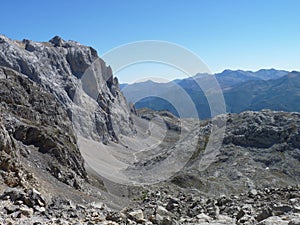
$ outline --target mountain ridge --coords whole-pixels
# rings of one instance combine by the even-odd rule
[[[253,72],[237,70],[238,71],[226,70],[220,74],[216,74],[215,76],[222,90],[227,108],[227,112],[238,113],[247,110],[258,110],[270,108],[275,110],[300,111],[293,103],[292,99],[297,99],[297,95],[295,96],[296,87],[290,91],[291,95],[287,96],[288,107],[283,107],[279,102],[276,106],[276,99],[269,99],[273,101],[270,105],[262,102],[266,95],[272,95],[272,93],[257,93],[259,90],[267,92],[267,87],[263,88],[261,84],[266,83],[277,86],[275,80],[285,81],[282,78],[291,74],[298,74],[298,71],[290,72],[272,69],[268,70],[263,69],[256,72],[257,73]],[[139,101],[135,102],[136,107],[139,108],[147,107],[155,110],[169,110],[175,115],[179,116],[176,111],[172,107],[172,102],[164,102],[160,99],[154,97],[159,95],[163,100],[164,96],[175,95],[177,94],[172,89],[181,89],[188,94],[196,106],[199,114],[199,118],[205,119],[210,117],[210,111],[206,96],[201,89],[198,84],[205,83],[206,76],[197,75],[193,78],[189,78],[181,80],[176,80],[176,84],[171,82],[167,85],[160,84],[160,86],[151,85],[151,88],[144,83],[142,89],[140,89],[140,84],[127,85],[122,90],[129,102],[137,95],[141,95],[141,90],[149,90],[154,94],[147,96]],[[280,89],[275,89],[273,95],[277,96],[286,91],[287,87]],[[260,103],[252,106],[249,102],[253,95],[257,96],[255,100]],[[261,79],[258,77],[264,74]],[[292,101],[288,101],[289,97]],[[294,80],[297,84],[297,79]],[[272,108],[271,105],[275,105]]]

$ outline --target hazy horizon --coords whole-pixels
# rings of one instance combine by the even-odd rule
[[[199,74],[189,75],[184,73],[175,68],[162,69],[162,67],[158,67],[152,75],[146,73],[140,72],[141,67],[145,66],[144,65],[140,65],[139,64],[138,69],[136,64],[135,64],[116,73],[115,75],[118,79],[120,84],[131,84],[144,82],[151,81],[159,83],[166,83],[171,82],[178,79],[183,79],[195,76]],[[277,68],[261,68],[257,70],[253,70],[235,69],[228,68],[221,71],[209,73],[210,75],[220,74],[227,70],[235,71],[239,71],[239,70],[247,72],[257,72],[261,70],[269,70],[274,69],[280,71],[288,71],[286,72],[299,71],[297,70],[288,70]],[[136,77],[138,77],[137,79],[131,80],[127,80],[126,82],[126,77],[124,77],[128,74],[132,74]],[[169,74],[167,73],[173,71],[178,72],[176,75],[172,74],[173,73]],[[178,73],[181,72],[181,74]],[[168,67],[170,66],[165,66]],[[203,73],[198,73],[201,74]]]

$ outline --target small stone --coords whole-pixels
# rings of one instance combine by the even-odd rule
[[[265,208],[256,216],[256,220],[259,222],[268,218],[272,216],[272,212],[270,208],[267,207]]]
[[[291,221],[287,224],[290,225],[300,225],[300,216],[299,218],[295,218],[291,219]]]
[[[162,216],[168,216],[169,214],[168,210],[161,206],[158,206],[156,209],[156,213]]]
[[[35,206],[34,205],[34,210],[38,212],[42,213],[46,211],[45,207]]]
[[[112,212],[111,212],[107,214],[106,219],[107,220],[113,221],[114,222],[118,222],[120,219],[121,221],[121,219],[118,213]]]
[[[23,203],[23,201],[21,200],[17,200],[19,201],[15,201],[14,204],[17,205],[22,205]]]
[[[9,200],[10,198],[10,196],[9,195],[5,195],[6,196],[1,197],[3,196],[0,197],[2,200]]]
[[[294,211],[299,213],[300,211],[300,206],[294,206],[293,209],[294,207]]]
[[[163,218],[160,214],[156,214],[155,216],[155,220],[158,221],[162,221],[163,219]]]
[[[27,208],[23,207],[19,209],[22,215],[26,216],[27,217],[32,217],[33,213],[33,209],[31,208]]]
[[[217,219],[219,223],[230,224],[234,224],[235,223],[235,219],[231,218],[231,217],[223,215],[219,215]]]
[[[77,211],[78,210],[85,210],[87,208],[85,206],[78,204],[76,206]]]
[[[100,202],[99,203],[95,203],[95,202],[91,204],[93,208],[100,209],[104,209],[105,208],[105,204]]]
[[[19,200],[20,200],[25,196],[25,192],[21,189],[15,188],[9,188],[9,190],[8,188],[0,198],[2,199],[4,198],[8,198],[5,196],[9,196],[9,197],[13,202]]]
[[[95,224],[89,221],[87,224],[88,225],[93,225]]]
[[[252,189],[249,191],[249,195],[252,197],[256,196],[258,193],[256,189]]]
[[[286,205],[280,205],[272,207],[273,214],[276,216],[282,215],[287,213],[293,210],[294,209],[290,206]]]
[[[142,210],[140,208],[139,210],[133,211],[129,213],[129,217],[135,221],[138,222],[140,222],[144,220],[144,215]]]
[[[209,222],[213,219],[207,215],[203,213],[202,213],[200,214],[199,214],[196,216],[198,220],[198,222]]]
[[[246,215],[242,217],[239,221],[240,224],[254,224],[254,222],[256,222],[254,217],[251,216],[246,214]]]
[[[173,225],[172,221],[170,217],[164,217],[163,220],[158,224],[161,225]]]
[[[174,199],[170,199],[166,207],[167,210],[170,211],[174,210],[175,208],[179,206],[179,204],[178,200]]]
[[[145,225],[153,225],[153,223],[149,221],[145,222]]]
[[[60,37],[58,36],[53,37],[51,40],[48,41],[51,43],[56,47],[60,47],[64,44],[64,40]]]
[[[236,217],[237,221],[239,220],[246,214],[242,208],[238,213]]]
[[[285,221],[280,218],[281,217],[275,216],[271,216],[273,217],[270,217],[264,220],[257,224],[260,225],[287,225],[290,223],[287,221]]]
[[[20,209],[18,208],[20,207],[14,206],[5,206],[4,208],[7,212],[7,214],[10,214]]]

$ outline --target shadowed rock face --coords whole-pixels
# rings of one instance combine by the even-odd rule
[[[57,36],[52,39],[48,42],[39,43],[27,40],[19,41],[14,41],[4,36],[0,36],[0,66],[5,66],[25,75],[42,86],[56,97],[68,113],[69,119],[74,120],[76,130],[81,135],[99,141],[106,143],[110,140],[114,141],[118,141],[118,134],[122,134],[129,135],[134,133],[135,131],[130,115],[130,110],[125,99],[121,93],[118,86],[118,80],[113,78],[112,72],[111,68],[106,66],[104,61],[98,57],[97,53],[93,48],[81,45],[73,41],[65,41]],[[85,119],[80,120],[72,118],[75,114]],[[79,103],[74,107],[74,102]]]
[[[43,161],[43,167],[61,181],[72,186],[77,184],[76,177],[83,179],[87,178],[83,163],[83,159],[78,149],[74,132],[71,123],[68,119],[67,114],[62,105],[57,101],[55,97],[33,82],[26,77],[13,70],[4,67],[0,67],[0,108],[1,112],[0,145],[1,156],[0,163],[1,170],[11,173],[16,173],[20,170],[22,170],[22,166],[16,165],[22,156],[28,157],[30,155],[29,146],[39,153],[49,156],[45,164]],[[5,182],[10,186],[17,186],[21,184],[21,180],[13,182]],[[7,179],[7,174],[3,173],[5,179]]]

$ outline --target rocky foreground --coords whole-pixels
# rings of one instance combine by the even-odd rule
[[[218,198],[206,198],[180,192],[175,197],[170,195],[166,190],[156,191],[149,191],[139,203],[135,202],[134,206],[125,208],[118,212],[111,210],[104,204],[97,203],[85,204],[77,204],[62,197],[53,197],[49,202],[43,198],[39,192],[34,189],[30,189],[24,190],[16,188],[7,189],[1,196],[0,220],[0,224],[85,224],[89,225],[96,224],[158,224],[162,225],[175,224],[202,224],[229,225],[233,224],[288,225],[300,225],[300,186],[293,187],[279,188],[266,188],[262,190],[252,190],[247,193],[243,193],[239,195],[221,196]]]

